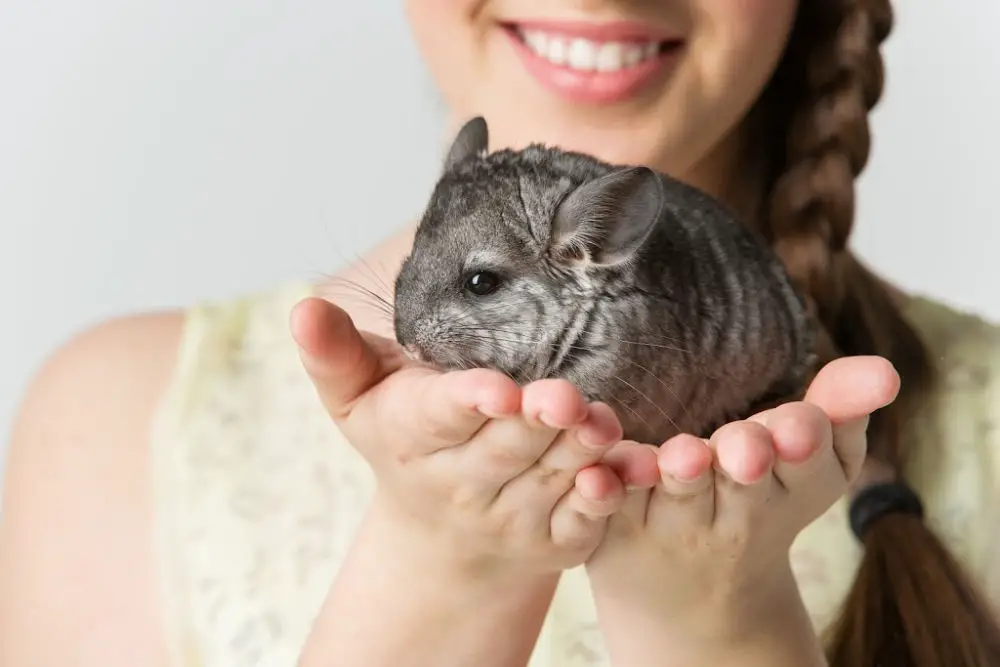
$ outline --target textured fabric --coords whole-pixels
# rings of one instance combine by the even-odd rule
[[[372,473],[327,418],[301,365],[287,326],[290,307],[309,290],[303,285],[224,303],[203,305],[189,312],[175,377],[155,425],[152,442],[157,501],[158,552],[163,593],[177,667],[293,667],[316,614],[353,537],[373,488]],[[1000,403],[1000,328],[921,298],[911,304],[909,314],[927,338],[946,373],[937,403],[908,429],[916,451],[908,476],[926,503],[928,517],[960,557],[1000,600],[1000,583],[990,564],[1000,562],[998,545],[990,543],[1000,525],[998,439],[994,418]],[[836,612],[853,578],[860,553],[848,527],[846,502],[840,502],[803,532],[793,547],[794,570],[815,626],[821,630]],[[563,576],[530,667],[598,667],[607,665],[585,572],[580,567]]]

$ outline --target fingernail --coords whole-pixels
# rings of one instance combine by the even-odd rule
[[[696,482],[704,475],[699,474],[692,476],[683,476],[676,474],[670,473],[669,476],[674,480],[680,483],[684,484],[688,484]]]

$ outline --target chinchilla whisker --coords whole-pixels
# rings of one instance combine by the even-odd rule
[[[694,354],[692,350],[677,346],[682,342],[677,339],[669,337],[652,334],[647,334],[652,337],[667,341],[675,344],[653,343],[653,342],[629,340],[617,337],[611,336],[605,333],[602,336],[623,344],[641,346],[653,348],[666,349],[679,352],[686,354]],[[581,332],[581,335],[593,335],[595,332],[588,328],[584,328]],[[465,318],[465,316],[452,320],[452,324],[460,324]],[[494,315],[495,311],[489,309],[486,313],[490,315]],[[521,304],[511,304],[512,307]]]
[[[361,303],[370,307],[382,316],[392,320],[393,314],[392,310],[379,303],[370,296],[362,292],[356,292],[352,294],[339,294],[330,290],[330,296],[335,298],[339,296],[341,297],[357,299]]]
[[[637,411],[622,400],[613,396],[609,399],[628,412],[635,418],[643,423],[647,428],[651,428],[649,422]]]
[[[624,361],[648,375],[662,386],[676,401],[689,418],[693,418],[687,405],[667,382],[639,363],[627,357]],[[534,345],[545,345],[555,350],[563,346],[559,343],[548,341],[524,339],[506,339],[491,335],[471,336],[465,335],[480,341],[515,344],[526,343]],[[569,349],[585,352],[592,352],[593,350],[585,346],[575,345],[567,345]]]
[[[362,302],[374,308],[391,319],[394,313],[394,305],[380,295],[363,285],[355,281],[344,278],[333,278],[333,287],[339,286],[346,289],[355,296],[360,298]]]
[[[385,277],[375,270],[367,260],[359,254],[354,253],[355,260],[354,264],[362,274],[366,273],[365,278],[370,281],[380,290],[385,292],[385,299],[388,301],[392,299],[393,290],[389,285]]]
[[[693,351],[673,345],[639,341],[628,340],[615,337],[611,337],[612,340],[623,344],[640,346],[670,350],[686,354],[693,354]]]
[[[345,296],[353,296],[353,298],[357,298],[360,302],[371,307],[374,311],[383,317],[387,318],[391,321],[393,317],[393,311],[380,303],[369,295],[362,292],[357,292],[353,295],[342,295]],[[331,297],[335,295],[335,293],[331,293]]]
[[[565,347],[572,350],[591,353],[596,352],[596,348],[573,344],[565,344],[555,341],[518,337],[515,332],[477,327],[475,330],[457,332],[466,338],[491,343],[508,343],[512,345],[527,344],[547,347],[554,350]],[[498,333],[511,335],[513,338],[503,338],[496,335]],[[633,363],[630,359],[625,361]]]
[[[641,341],[634,341],[626,340],[611,336],[605,336],[611,340],[626,345],[630,345],[658,349],[662,349],[690,355],[694,354],[691,350],[669,345],[652,343]],[[517,336],[520,332],[481,325],[477,325],[469,328],[477,330],[512,334]],[[529,342],[535,344],[542,344],[546,341],[524,339],[524,342]],[[465,333],[464,327],[459,326],[454,328],[457,331]],[[582,332],[583,336],[590,332],[585,329]],[[569,346],[574,349],[586,349],[584,348]]]
[[[675,429],[679,431],[680,429],[676,423],[661,407],[657,405],[647,396],[626,381],[615,375],[614,379],[623,383],[644,399],[649,402],[672,424]],[[634,418],[640,421],[649,429],[650,425],[642,416],[639,412],[623,401],[615,397],[610,397],[610,400],[617,404],[623,409],[632,414]],[[469,347],[468,342],[464,343],[457,341],[448,341],[455,346],[456,351],[464,352]],[[507,375],[519,385],[523,385],[525,381],[522,373],[518,373],[514,375]],[[465,360],[465,356],[460,356],[458,360],[460,365],[464,365]],[[494,342],[504,342],[501,339]]]
[[[469,344],[469,340],[456,340],[447,341],[453,350],[458,353],[457,364],[460,369],[468,369],[477,368],[476,364],[461,354],[471,351],[473,346]],[[502,370],[496,369],[506,375],[517,384],[521,385],[525,384],[526,380],[524,376],[524,372],[512,373]]]
[[[463,337],[481,342],[496,343],[508,343],[513,345],[522,344],[528,344],[542,346],[546,346],[553,349],[558,349],[561,345],[552,341],[547,341],[539,339],[521,338],[517,337],[505,338],[496,336],[497,330],[489,330],[479,329],[476,331],[461,332]],[[581,351],[593,351],[583,346],[568,345],[567,347]],[[500,331],[500,333],[507,333],[514,337],[514,332],[506,332]]]
[[[359,257],[369,268],[371,276],[381,289],[385,291],[388,299],[392,298],[394,292],[393,281],[387,277],[388,272],[387,272],[383,263],[379,259],[378,266],[381,272],[377,271],[367,263],[364,259]]]
[[[354,266],[363,273],[367,272],[365,278],[372,281],[380,290],[384,290],[391,300],[391,296],[394,290],[389,288],[385,278],[377,273],[363,256],[356,252],[350,253],[350,257],[335,243],[330,244],[332,249],[340,258],[343,263],[348,267]],[[329,273],[321,273],[322,277],[325,282],[333,282],[342,281],[343,279]],[[332,240],[329,233],[329,228],[323,227],[327,233],[328,241]]]
[[[667,392],[671,394],[688,418],[694,421],[694,418],[685,402],[680,397],[674,389],[670,385],[657,375],[644,366],[633,360],[627,360],[629,364],[645,373],[660,384]]]
[[[665,410],[640,390],[625,380],[615,374],[613,378],[629,387],[631,389],[638,395],[659,411],[662,416],[679,432],[682,430],[676,422],[670,416]]]
[[[624,359],[627,363],[648,375],[662,386],[674,398],[678,405],[689,418],[693,419],[688,406],[668,383],[641,364],[631,359]],[[544,345],[554,349],[560,348],[562,346],[555,342],[537,340],[515,339],[507,339],[491,335],[467,335],[465,337],[482,342],[491,342],[499,344],[507,343],[514,345],[521,343],[527,343],[535,345]],[[591,351],[584,346],[568,345],[570,349],[582,351]],[[631,385],[628,385],[648,401],[654,403],[650,398]],[[668,419],[670,418],[661,407],[657,405],[657,409]],[[627,384],[623,379],[615,377],[620,381]]]
[[[334,278],[333,282],[352,289],[359,294],[363,294],[372,298],[379,304],[388,308],[394,311],[394,304],[388,299],[382,295],[376,292],[369,287],[351,279],[343,278]]]
[[[525,298],[521,300],[515,299],[499,305],[494,305],[484,308],[480,311],[465,313],[454,320],[459,322],[474,315],[481,317],[483,314],[496,315],[504,311],[516,308],[520,308],[527,304],[536,304],[538,300],[531,298]],[[678,345],[683,342],[678,338],[650,332],[645,332],[644,335],[649,337]],[[616,339],[618,342],[651,345],[650,343],[640,343],[633,341],[629,341],[622,339]]]
[[[387,303],[391,302],[393,298],[394,289],[385,276],[376,271],[367,260],[355,252],[353,262],[342,253],[338,253],[347,264],[357,269],[361,276],[367,282],[371,283],[373,293],[381,292],[378,296],[379,299]],[[355,282],[348,279],[337,276],[327,276],[328,282]]]
[[[538,306],[537,300],[531,299],[527,299],[519,300],[515,299],[507,303],[486,307],[479,311],[470,311],[456,316],[450,321],[453,323],[460,323],[474,317],[480,317],[484,314],[493,317],[501,317],[507,312],[514,310],[519,310],[529,305]]]

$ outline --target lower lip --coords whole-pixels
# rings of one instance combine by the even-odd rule
[[[610,72],[582,71],[555,64],[535,54],[512,29],[503,29],[527,71],[544,87],[572,102],[586,104],[611,104],[621,102],[636,95],[675,62],[681,44],[670,44],[657,55],[634,66]]]

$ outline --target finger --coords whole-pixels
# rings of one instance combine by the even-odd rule
[[[741,486],[755,485],[765,480],[770,474],[775,461],[775,451],[770,432],[764,425],[751,421],[742,421],[725,425],[714,434],[712,439],[719,467],[724,474]]]
[[[317,297],[311,297],[299,302],[292,310],[290,325],[292,336],[299,346],[302,363],[314,384],[324,406],[333,418],[339,420],[347,416],[357,398],[398,367],[399,358],[387,353],[385,346],[379,351],[359,333],[347,313],[330,302]]]
[[[624,486],[613,472],[603,466],[594,466],[579,472],[576,482],[555,504],[550,519],[551,540],[560,547],[572,549],[594,548],[600,539],[602,527],[608,517],[620,509],[626,497]]]
[[[658,458],[658,467],[665,490],[672,496],[683,497],[700,494],[711,486],[711,481],[707,475],[711,470],[713,462],[713,452],[705,441],[692,435],[680,434],[667,441],[661,446]]]
[[[833,430],[825,412],[817,406],[804,402],[787,403],[751,420],[759,423],[769,431],[776,456],[774,475],[781,485],[788,489],[802,488],[806,484],[814,485],[828,483],[832,479],[842,478],[844,473],[833,449]]]
[[[411,387],[392,415],[402,431],[419,434],[418,441],[422,443],[418,453],[424,455],[466,443],[492,418],[512,417],[519,413],[521,397],[520,389],[514,381],[501,373],[487,369],[472,369],[445,373],[434,373],[415,378]]]
[[[832,434],[833,450],[841,466],[846,480],[851,484],[857,479],[861,472],[867,457],[867,431],[869,423],[869,417],[833,425]]]
[[[627,490],[642,489],[649,489],[659,484],[661,477],[658,460],[658,449],[652,445],[642,444],[630,441],[621,441],[612,447],[601,460],[601,464],[609,468],[621,481]]]
[[[660,482],[653,490],[646,513],[646,524],[655,526],[657,531],[663,534],[692,534],[692,528],[706,527],[712,524],[716,509],[714,476],[712,471],[713,453],[705,441],[692,435],[680,434],[668,440],[658,449],[658,467],[661,477]]]
[[[717,466],[715,497],[716,503],[714,527],[726,535],[745,536],[757,525],[760,513],[765,509],[774,490],[772,472],[776,457],[770,431],[759,423],[752,421],[738,421],[723,426],[712,435],[711,443],[715,450]]]
[[[835,425],[863,418],[894,401],[901,385],[899,375],[888,360],[875,356],[855,356],[836,359],[822,368],[811,383],[803,400],[820,407]]]
[[[577,494],[568,494],[570,507],[577,512],[596,518],[609,516],[620,508],[624,500],[626,491],[624,485],[616,473],[606,466],[600,464],[583,469],[576,474],[574,488]]]
[[[562,430],[581,425],[589,414],[589,407],[579,392],[570,382],[560,379],[548,379],[532,382],[523,389],[522,413],[530,421],[550,428]]]
[[[589,416],[588,406],[575,388],[567,382],[560,380],[544,380],[529,384],[521,390],[521,414],[515,418],[493,420],[485,424],[468,448],[470,470],[481,482],[493,487],[498,494],[502,488],[506,491],[515,480],[537,463],[561,433],[561,429],[582,423]],[[543,482],[550,486],[561,485],[561,489],[552,500],[562,495],[570,486],[581,465],[560,479],[554,479],[559,470],[547,468]],[[608,447],[600,447],[600,454]],[[591,463],[600,459],[598,455]]]
[[[560,496],[580,470],[601,460],[612,447],[619,442],[622,435],[622,428],[614,411],[604,403],[594,403],[589,405],[583,404],[585,417],[575,425],[561,432],[535,463],[522,474],[529,483],[544,487],[556,487]],[[576,415],[567,411],[565,423],[573,422]]]

